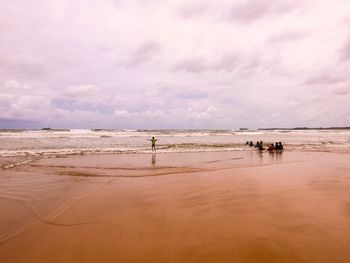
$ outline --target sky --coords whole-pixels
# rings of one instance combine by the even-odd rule
[[[350,0],[196,0],[50,0],[0,0],[0,128],[39,128],[43,127],[62,128],[181,129],[227,129],[238,128],[350,126]]]

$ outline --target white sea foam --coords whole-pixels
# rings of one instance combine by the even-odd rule
[[[246,141],[264,141],[265,144],[282,141],[285,145],[287,149],[328,150],[344,148],[350,151],[350,130],[261,130],[257,131],[227,130],[107,130],[102,130],[75,129],[71,130],[0,130],[0,157],[17,156],[59,155],[72,154],[110,152],[150,152],[150,142],[146,140],[154,135],[158,140],[157,144],[158,152],[177,152],[200,151],[225,151],[246,150],[251,148],[243,146]]]

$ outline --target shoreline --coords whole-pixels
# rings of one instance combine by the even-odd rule
[[[234,150],[230,149],[222,150],[224,149],[212,150],[204,150],[172,151],[162,151],[162,149],[154,152],[152,150],[140,151],[141,152],[133,151],[90,151],[80,150],[76,152],[72,152],[40,154],[15,155],[5,156],[0,156],[0,171],[4,171],[10,169],[22,166],[42,159],[61,158],[67,158],[77,156],[88,156],[111,155],[144,155],[156,153],[157,154],[169,154],[204,153],[230,153],[251,152],[255,152],[265,154],[270,154],[266,149],[261,152],[259,152],[256,148],[246,147],[246,149],[238,149]],[[288,148],[289,145],[286,144],[287,149],[284,149],[283,152],[287,152],[318,153],[325,153],[346,154],[350,154],[350,149],[347,147],[340,148],[316,149],[311,149]]]

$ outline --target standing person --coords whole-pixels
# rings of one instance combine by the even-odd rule
[[[151,142],[152,151],[155,151],[156,150],[155,146],[156,142],[157,141],[159,140],[155,139],[155,137],[151,137],[153,138],[147,140],[151,141]]]

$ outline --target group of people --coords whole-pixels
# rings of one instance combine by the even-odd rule
[[[274,144],[270,144],[267,149],[269,152],[278,151],[283,151],[284,148],[281,142],[277,142]],[[254,145],[255,144],[251,141],[247,141],[246,144],[247,145],[251,147],[255,146],[254,147],[259,149],[260,151],[265,150],[264,146],[263,145],[263,141],[256,141],[258,142]]]
[[[284,148],[281,142],[276,142],[274,145],[273,143],[268,146],[267,151],[271,152],[278,151],[283,151]],[[255,145],[254,144],[252,141],[247,141],[246,144],[248,146],[257,148],[261,151],[266,149],[264,147],[263,145],[263,141],[257,141]],[[147,140],[151,141],[151,145],[152,151],[155,151],[156,141],[159,141],[153,137],[152,138]]]

